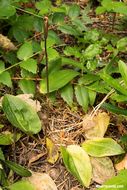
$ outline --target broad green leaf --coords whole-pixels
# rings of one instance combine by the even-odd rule
[[[90,140],[86,140],[82,145],[83,148],[90,156],[97,157],[112,156],[122,154],[124,153],[124,151],[118,143],[117,145],[117,142],[110,138],[96,138],[98,139]]]
[[[117,48],[119,51],[123,51],[127,50],[127,37],[123,37],[125,38],[121,38],[118,42],[117,40]]]
[[[127,96],[116,93],[113,93],[110,97],[111,99],[116,101],[119,102],[127,102]]]
[[[4,62],[0,60],[0,74],[5,70],[5,66]]]
[[[35,5],[38,10],[40,10],[39,14],[41,15],[48,14],[50,12],[51,8],[51,1],[49,0],[42,0],[44,1],[37,2]]]
[[[4,162],[6,165],[8,167],[19,175],[23,177],[28,177],[32,175],[31,172],[22,166],[18,164],[8,160],[5,160]]]
[[[59,25],[58,30],[59,30],[64,33],[70,35],[75,36],[79,36],[80,35],[78,31],[73,27],[69,25],[65,24],[60,26]]]
[[[0,76],[0,83],[1,83],[11,88],[12,87],[12,83],[10,73],[7,71],[5,71],[1,73]]]
[[[85,50],[84,54],[83,55],[85,59],[90,59],[94,58],[94,57],[102,52],[102,49],[101,49],[99,44],[92,44],[88,46]]]
[[[64,51],[64,54],[67,56],[75,56],[76,58],[80,58],[81,56],[80,49],[76,46],[72,47],[68,46],[67,45]]]
[[[3,99],[2,104],[3,110],[7,118],[11,123],[14,126],[18,128],[22,131],[30,135],[33,134],[38,134],[41,129],[41,122],[35,110],[27,103],[19,98],[12,95],[5,95]]]
[[[89,187],[92,176],[92,169],[89,156],[87,154],[80,146],[76,145],[71,145],[66,148],[62,147],[61,150],[63,160],[65,165],[69,172],[73,174],[83,186],[88,187]]]
[[[9,190],[26,190],[24,189],[31,190],[36,190],[36,187],[33,185],[28,181],[24,180],[21,180],[17,182],[12,184],[12,185],[9,186]]]
[[[125,109],[123,109],[108,103],[103,103],[101,107],[113,113],[127,116],[127,110]]]
[[[88,89],[89,101],[89,102],[92,107],[94,103],[96,98],[97,93],[95,91]]]
[[[93,157],[90,158],[92,167],[93,178],[92,176],[93,181],[98,182],[96,183],[102,184],[112,177],[115,176],[115,171],[113,165],[113,164],[110,158],[106,157],[99,158]]]
[[[68,11],[68,16],[72,19],[74,19],[79,16],[80,12],[80,6],[76,4],[72,4],[74,5],[71,5]]]
[[[66,103],[67,101],[67,103],[71,108],[73,105],[73,88],[72,84],[69,84],[67,85],[61,89],[60,94],[61,92],[61,97],[63,98]]]
[[[120,60],[118,64],[120,73],[126,85],[127,85],[127,66],[124,62]]]
[[[0,145],[8,145],[12,144],[20,139],[21,135],[20,133],[14,134],[8,131],[7,131],[0,133]]]
[[[80,33],[84,31],[87,31],[87,27],[83,24],[85,23],[80,19],[77,18],[73,20],[72,23]]]
[[[75,71],[71,70],[62,70],[54,72],[49,75],[49,92],[52,92],[61,88],[64,86],[74,78],[78,75],[79,75],[79,73]],[[40,82],[40,92],[45,94],[46,92],[47,94],[47,89],[46,78],[44,79]]]
[[[53,14],[53,16],[52,20],[54,24],[58,24],[58,25],[64,22],[65,15],[66,14],[61,12],[57,12]]]
[[[57,58],[57,59],[50,61],[48,67],[48,73],[50,74],[59,70],[60,70],[62,62],[61,63],[61,58]],[[42,70],[41,74],[42,78],[45,78],[46,76],[46,67]]]
[[[29,36],[30,34],[31,33],[20,28],[18,28],[15,26],[13,26],[12,30],[14,38],[20,43],[26,42],[25,41]]]
[[[123,88],[116,79],[115,79],[106,73],[105,74],[104,72],[100,74],[100,76],[108,85],[117,90],[121,93],[125,95],[127,95],[127,89]]]
[[[35,59],[31,58],[30,58],[26,60],[21,62],[20,67],[28,71],[34,73],[32,74],[36,74],[37,70],[37,61]]]
[[[0,19],[5,18],[9,18],[9,17],[14,15],[16,12],[16,11],[15,7],[11,5],[9,0],[1,0],[0,3]]]
[[[86,32],[84,36],[84,41],[87,43],[94,42],[95,43],[98,39],[99,41],[100,33],[98,30],[94,29],[91,30]]]
[[[80,79],[79,77],[78,83],[81,85],[87,85],[99,80],[100,80],[100,77],[96,74],[97,75],[93,74],[84,74]]]
[[[20,60],[24,60],[25,61],[32,56],[33,52],[33,50],[32,43],[30,42],[25,42],[19,49],[17,53],[17,56]]]
[[[34,81],[22,79],[22,80],[19,81],[19,86],[23,93],[30,94],[35,94],[35,82]]]
[[[77,101],[79,104],[80,105],[81,105],[84,111],[87,112],[89,103],[89,100],[88,91],[85,86],[83,86],[77,85],[75,88],[75,93]]]
[[[126,181],[127,177],[127,170],[122,170],[117,176],[113,177],[105,182],[100,188],[97,188],[103,190],[111,189],[112,188],[114,190],[126,190],[127,188],[127,179]]]

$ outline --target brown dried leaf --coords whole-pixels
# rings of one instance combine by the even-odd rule
[[[38,160],[46,154],[44,153],[39,153],[41,154],[36,154],[32,156],[29,160],[28,166],[30,167],[31,163],[32,163]]]
[[[127,169],[127,154],[126,154],[123,160],[117,164],[115,166],[116,170],[119,171],[125,169]]]
[[[83,123],[83,128],[85,132],[85,136],[87,139],[91,139],[99,137],[102,138],[104,135],[108,127],[110,119],[109,115],[105,112],[98,112],[95,116],[91,117],[91,116],[87,114],[84,118]]]
[[[31,177],[25,179],[28,180],[35,188],[35,190],[57,190],[57,188],[54,182],[51,177],[47,174],[45,173],[41,173],[33,172]]]
[[[115,173],[114,169],[113,164],[110,158],[106,157],[99,158],[91,157],[91,162],[93,170],[93,180],[98,183],[101,184],[102,184],[109,179],[114,176],[115,176]]]
[[[0,35],[0,47],[4,48],[2,49],[11,50],[16,50],[17,49],[15,45],[9,40],[11,39],[7,39],[9,38],[1,34]]]

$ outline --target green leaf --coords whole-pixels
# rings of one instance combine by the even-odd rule
[[[87,112],[88,108],[89,100],[88,92],[86,88],[86,87],[78,85],[75,87],[75,92],[76,98],[79,104],[80,105],[81,105],[84,111]]]
[[[11,123],[13,125],[18,128],[22,131],[30,135],[33,134],[38,134],[41,129],[41,122],[35,110],[27,103],[19,98],[12,95],[5,95],[3,99],[2,104],[3,110],[7,118]]]
[[[102,52],[102,49],[101,49],[99,44],[92,44],[88,46],[85,51],[83,55],[85,59],[90,59],[94,58],[94,57]]]
[[[127,170],[124,170],[120,171],[120,172],[117,176],[113,177],[105,182],[100,188],[97,188],[103,190],[111,189],[113,186],[113,190],[126,190],[127,188],[127,179],[126,181],[127,177]]]
[[[120,60],[118,63],[120,73],[126,85],[127,85],[127,66],[124,62]]]
[[[123,109],[108,103],[103,103],[101,107],[113,113],[127,116],[127,110],[125,109]]]
[[[36,74],[37,70],[37,61],[35,59],[31,58],[30,58],[26,60],[21,62],[20,67],[23,68],[28,71],[34,73],[32,74]]]
[[[2,149],[0,147],[0,160],[4,161],[5,159]]]
[[[3,72],[0,74],[0,83],[1,83],[11,88],[12,87],[12,83],[10,73],[7,71]]]
[[[73,66],[77,68],[79,68],[83,70],[85,70],[85,69],[84,65],[80,62],[76,61],[75,60],[64,57],[62,57],[62,65],[64,66],[65,65],[69,65]]]
[[[16,12],[15,6],[14,8],[12,5],[11,5],[9,0],[1,0],[0,3],[0,19],[5,18],[9,18],[9,17],[14,15]]]
[[[7,166],[12,170],[18,174],[19,175],[23,177],[28,177],[32,175],[31,172],[22,166],[18,164],[8,160],[4,161],[4,162],[6,165]]]
[[[33,51],[32,44],[31,42],[25,42],[19,49],[17,53],[17,57],[21,60],[25,60],[24,61],[31,57],[33,55]]]
[[[90,140],[86,140],[82,145],[83,148],[90,156],[97,157],[112,156],[122,154],[124,153],[124,151],[118,143],[117,145],[117,142],[110,138],[96,138],[98,139]]]
[[[71,145],[66,148],[62,147],[61,150],[63,160],[66,167],[70,173],[72,173],[79,181],[83,186],[88,187],[89,187],[92,175],[92,169],[89,156],[87,154],[80,146],[76,145]]]
[[[61,89],[60,94],[61,92],[61,97],[63,98],[66,103],[67,101],[67,103],[71,108],[73,105],[73,88],[72,84],[69,84],[67,85]]]
[[[22,79],[22,80],[19,81],[19,86],[23,93],[26,94],[35,94],[35,82],[34,81]]]
[[[0,133],[0,145],[8,145],[12,144],[20,139],[21,135],[20,133],[14,134],[8,131],[7,131]]]
[[[100,77],[96,74],[97,75],[93,74],[84,74],[80,79],[79,77],[78,83],[81,85],[87,85],[99,80],[100,80]]]
[[[127,50],[127,37],[125,37],[117,41],[117,45],[116,45],[118,50],[120,51],[124,51]]]
[[[121,93],[125,95],[127,95],[127,89],[123,88],[116,79],[115,79],[106,73],[104,72],[100,74],[100,76],[108,85],[117,90]]]
[[[52,92],[61,88],[64,86],[74,78],[79,75],[79,73],[75,71],[71,70],[62,70],[54,72],[49,75],[49,92]],[[47,94],[47,88],[46,79],[47,78],[43,79],[42,80],[40,83],[40,92],[45,94],[46,92]]]
[[[36,190],[36,188],[29,182],[25,180],[21,180],[9,186],[9,190],[25,190],[23,189],[32,190]]]
[[[71,5],[68,11],[68,16],[72,19],[74,19],[79,16],[80,12],[80,6],[76,4],[72,4],[74,5]]]
[[[71,35],[74,36],[79,36],[80,35],[78,31],[73,27],[69,25],[65,24],[60,26],[59,25],[58,30],[59,30],[65,34]]]
[[[44,1],[37,2],[35,5],[38,10],[40,10],[39,14],[42,15],[49,13],[51,10],[51,1],[49,0],[42,0]]]
[[[95,101],[96,97],[96,95],[97,93],[95,91],[88,89],[89,101],[89,102],[92,107]]]
[[[81,53],[79,52],[79,48],[76,46],[72,47],[68,46],[67,45],[64,51],[64,54],[67,56],[75,56],[76,58],[80,58],[81,57]]]
[[[5,66],[4,62],[0,60],[0,74],[5,70]]]

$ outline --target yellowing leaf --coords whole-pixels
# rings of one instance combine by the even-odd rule
[[[33,172],[31,177],[25,179],[29,181],[35,188],[35,190],[57,190],[57,188],[54,182],[50,176],[49,175],[45,173],[41,173]]]
[[[63,160],[65,165],[68,170],[69,171],[74,175],[83,186],[88,187],[89,187],[92,176],[92,169],[89,156],[87,154],[80,146],[76,145],[71,145],[66,148],[62,147],[61,149],[62,155]]]
[[[127,169],[127,154],[126,154],[123,160],[117,164],[115,166],[116,170],[121,171],[119,170]]]
[[[59,156],[58,149],[57,148],[51,139],[47,138],[46,139],[46,145],[48,152],[48,156],[47,161],[52,164],[54,164],[57,160]]]
[[[93,117],[89,116],[91,115],[86,115],[84,118],[83,122],[83,126],[85,133],[85,137],[88,139],[92,139],[98,137],[103,137],[105,133],[107,130],[109,123],[110,119],[109,115],[105,112],[99,112],[98,114]]]
[[[114,176],[115,176],[115,171],[113,165],[113,164],[110,158],[106,157],[101,158],[91,157],[91,161],[93,174],[93,178],[92,179],[96,182],[100,184],[102,184],[107,180]]]
[[[120,145],[118,144],[117,143],[117,142],[110,138],[96,138],[98,139],[90,140],[86,140],[82,145],[83,148],[90,156],[97,157],[112,156],[122,154],[124,153],[124,151]]]

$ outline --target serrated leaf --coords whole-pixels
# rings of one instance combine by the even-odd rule
[[[110,178],[112,179],[107,180],[107,182],[106,182],[99,188],[98,189],[104,190],[111,189],[112,186],[113,188],[113,190],[126,190],[127,188],[127,179],[126,181],[127,177],[127,170],[122,170],[117,176]]]
[[[65,34],[76,36],[79,36],[80,34],[75,28],[69,25],[65,24],[60,26],[59,25],[58,30],[59,30]]]
[[[11,123],[11,124],[17,128],[18,128],[22,131],[30,135],[33,134],[38,134],[41,129],[41,122],[35,110],[27,103],[19,98],[12,95],[5,95],[3,99],[2,104],[3,110],[7,118]]]
[[[90,156],[97,157],[112,156],[122,154],[124,153],[124,151],[118,143],[114,140],[110,138],[96,138],[98,139],[90,140],[86,140],[82,145],[82,147]]]
[[[70,172],[71,173],[75,176],[82,185],[86,187],[89,187],[92,175],[92,169],[89,156],[87,154],[80,146],[76,145],[71,145],[66,148],[62,147],[61,150],[63,160],[66,167]]]
[[[12,87],[12,83],[10,73],[7,71],[3,72],[0,74],[0,83],[1,83],[11,88]]]
[[[113,165],[113,164],[110,158],[106,157],[99,158],[93,157],[90,158],[91,162],[93,175],[93,181],[98,182],[96,183],[102,184],[109,179],[114,176],[115,176],[115,171]]]
[[[99,44],[92,44],[88,46],[85,50],[84,55],[83,53],[84,58],[88,59],[92,59],[93,58],[97,55],[101,53],[102,51]]]
[[[6,165],[7,166],[12,170],[18,174],[19,175],[23,177],[28,177],[32,175],[31,172],[22,166],[18,164],[8,160],[4,161],[4,162]]]
[[[32,190],[36,190],[36,186],[35,188],[29,181],[23,180],[21,180],[17,182],[12,184],[12,185],[9,186],[9,189],[12,190],[18,190],[16,189],[21,190],[25,190],[23,189]]]
[[[26,61],[22,61],[20,65],[20,67],[28,71],[34,73],[32,74],[36,74],[37,70],[37,61],[35,59],[31,58],[27,59]]]
[[[74,78],[78,75],[79,75],[79,73],[75,71],[71,70],[62,70],[54,72],[49,75],[49,92],[52,92],[61,88],[64,86]],[[43,79],[40,83],[40,92],[45,94],[46,92],[47,94],[47,88],[46,79]]]
[[[18,141],[20,139],[21,135],[20,133],[14,134],[8,131],[7,131],[0,133],[0,145],[8,145],[13,144],[13,143]]]
[[[79,16],[80,12],[80,6],[76,4],[72,4],[69,9],[68,12],[68,16],[72,19],[74,19]]]
[[[89,103],[89,99],[88,92],[85,86],[83,86],[77,85],[75,88],[75,93],[77,101],[79,104],[80,105],[81,105],[84,111],[87,112]]]
[[[67,103],[71,108],[73,105],[73,89],[72,84],[70,84],[66,85],[66,86],[62,88],[60,92],[61,92],[61,96],[64,100],[66,103],[67,101]]]
[[[33,49],[32,44],[31,42],[25,42],[19,49],[17,53],[17,55],[18,59],[26,61],[27,59],[31,57],[33,53]]]
[[[22,80],[19,81],[19,86],[23,93],[30,94],[35,94],[35,82],[34,81],[22,79]]]
[[[127,66],[124,62],[120,60],[118,63],[120,73],[126,85],[127,85]]]

